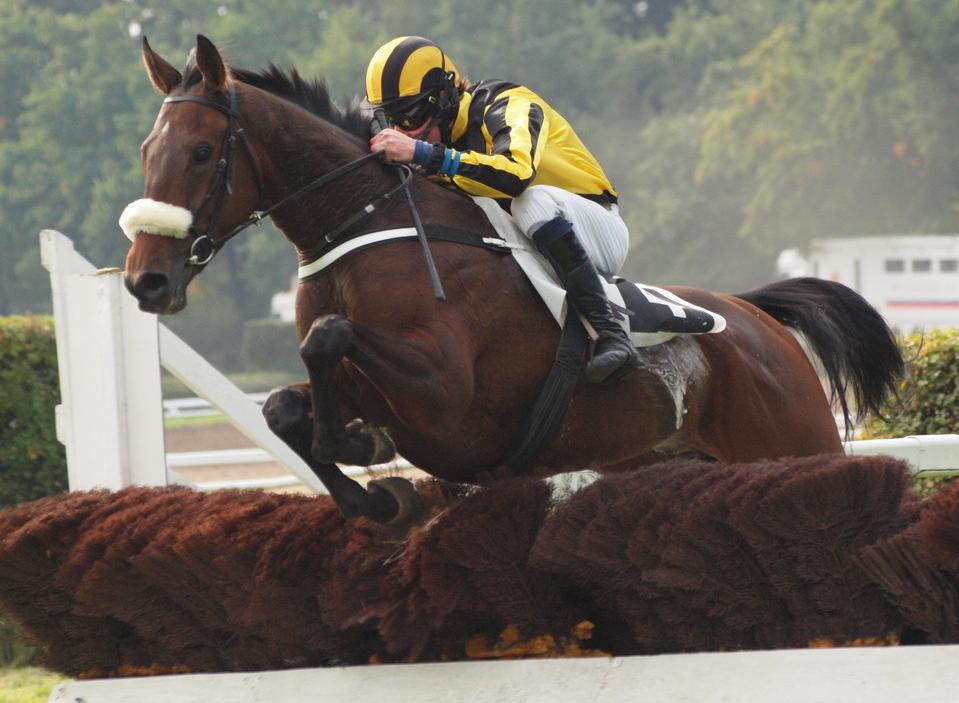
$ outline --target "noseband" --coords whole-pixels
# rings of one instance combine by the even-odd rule
[[[188,231],[194,238],[190,251],[189,264],[203,268],[223,246],[226,242],[250,226],[259,223],[275,209],[352,171],[369,161],[377,159],[383,154],[379,151],[366,154],[321,176],[263,211],[254,210],[249,217],[219,239],[214,239],[212,234],[227,196],[232,194],[232,172],[237,140],[241,143],[257,183],[258,194],[262,194],[263,186],[262,177],[246,138],[244,130],[239,127],[235,86],[230,82],[228,89],[228,105],[197,96],[184,95],[165,98],[164,103],[194,102],[217,110],[227,116],[228,122],[216,172],[209,188],[197,209],[192,213],[193,219]],[[412,178],[412,171],[408,166],[400,165],[405,174],[399,185],[365,206],[324,236],[327,245],[334,242],[345,230],[372,214],[383,204],[408,186]],[[201,234],[195,230],[200,216],[211,202],[212,208],[205,231]]]

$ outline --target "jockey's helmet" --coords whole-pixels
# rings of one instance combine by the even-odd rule
[[[404,36],[393,39],[379,48],[370,61],[366,75],[366,106],[374,108],[383,108],[391,122],[405,129],[415,128],[433,117],[448,118],[454,117],[459,98],[460,74],[451,60],[433,41],[417,36]]]

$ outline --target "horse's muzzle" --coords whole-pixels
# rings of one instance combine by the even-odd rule
[[[147,312],[159,313],[170,312],[173,290],[167,275],[162,273],[148,272],[143,272],[131,275],[128,271],[124,278],[125,287],[139,302],[140,309]]]

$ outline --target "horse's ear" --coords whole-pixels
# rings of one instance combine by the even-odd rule
[[[196,60],[197,65],[202,75],[205,86],[212,92],[217,92],[225,88],[226,78],[226,68],[218,50],[210,40],[202,35],[197,35]]]
[[[152,84],[161,94],[168,95],[181,83],[182,77],[179,71],[157,54],[148,43],[146,36],[143,36],[141,46],[141,50],[143,61]]]

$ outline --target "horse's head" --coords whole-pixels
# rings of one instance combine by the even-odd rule
[[[182,74],[156,53],[143,38],[142,55],[151,82],[166,98],[151,132],[140,148],[145,180],[144,198],[129,204],[120,219],[120,225],[133,242],[126,259],[125,285],[147,312],[174,313],[186,306],[186,286],[215,253],[223,237],[254,211],[259,198],[259,172],[238,120],[234,84],[216,47],[206,38],[198,35],[196,48]]]

